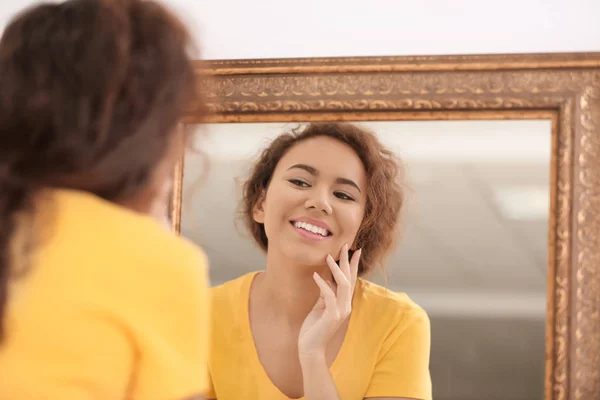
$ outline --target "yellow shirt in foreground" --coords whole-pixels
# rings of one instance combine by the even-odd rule
[[[429,370],[430,340],[430,324],[426,313],[404,294],[395,293],[360,278],[356,286],[349,326],[342,346],[330,370],[342,400],[361,400],[366,397],[402,397],[414,399],[431,400],[432,392]],[[211,289],[212,327],[209,369],[212,381],[207,397],[222,400],[284,400],[288,399],[271,381],[260,362],[254,344],[250,328],[248,305],[251,284],[257,273],[252,273]]]
[[[169,232],[149,217],[135,213],[85,193],[72,191],[55,191],[38,206],[37,223],[42,225],[34,257],[30,259],[27,272],[10,285],[10,300],[5,318],[6,338],[0,346],[0,399],[37,400],[99,400],[144,399],[177,400],[205,392],[207,384],[208,316],[208,298],[206,258],[196,247]]]

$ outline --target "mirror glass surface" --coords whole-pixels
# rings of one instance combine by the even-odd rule
[[[545,332],[550,193],[551,122],[547,120],[497,121],[395,121],[357,122],[376,133],[405,163],[407,195],[401,241],[387,263],[385,272],[366,277],[395,291],[404,291],[427,311],[432,324],[432,348],[430,365],[435,400],[523,400],[542,399],[544,394]],[[265,267],[265,256],[251,240],[238,216],[237,208],[241,197],[241,186],[259,152],[278,134],[297,127],[297,123],[229,123],[205,125],[199,128],[194,147],[202,151],[188,151],[184,165],[182,234],[202,247],[209,257],[211,283],[215,285]]]

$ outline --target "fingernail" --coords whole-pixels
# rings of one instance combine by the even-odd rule
[[[327,258],[327,260],[333,261],[333,258],[329,253],[326,258]]]

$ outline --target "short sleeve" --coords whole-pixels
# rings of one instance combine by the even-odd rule
[[[204,394],[208,386],[209,301],[208,292],[207,261],[203,253],[185,246],[185,251],[179,252],[169,259],[161,257],[142,271],[138,282],[132,284],[131,300],[132,306],[129,310],[129,324],[137,352],[136,363],[134,367],[133,400],[171,399],[175,400]]]
[[[430,323],[427,314],[421,309],[416,307],[407,311],[400,319],[397,325],[382,345],[381,351],[368,389],[365,398],[374,397],[402,397],[423,400],[432,400],[432,389],[429,369],[430,347]]]

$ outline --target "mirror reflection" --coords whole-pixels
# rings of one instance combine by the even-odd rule
[[[395,292],[404,292],[428,313],[431,324],[430,372],[435,400],[524,400],[543,398],[544,379],[548,227],[550,200],[551,122],[542,120],[516,121],[389,121],[356,123],[375,133],[403,161],[405,198],[398,246],[386,260],[384,271],[376,271],[364,277]],[[266,267],[265,255],[246,230],[239,213],[243,184],[259,154],[276,136],[300,126],[294,123],[209,124],[201,129],[195,147],[202,149],[202,154],[191,150],[185,158],[183,188],[182,234],[202,246],[210,261],[211,285],[218,285]]]

